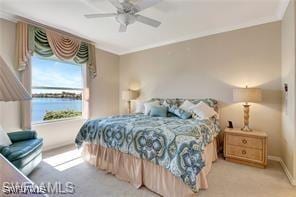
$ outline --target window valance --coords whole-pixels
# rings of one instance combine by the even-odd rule
[[[45,57],[50,57],[54,56],[64,61],[72,61],[78,64],[82,64],[86,63],[87,65],[90,77],[94,78],[96,75],[96,64],[95,49],[94,45],[84,42],[78,39],[63,35],[57,32],[52,31],[33,26],[23,23],[18,23],[18,39],[19,47],[18,45],[19,66],[19,70],[24,70],[29,59],[29,56],[34,52],[40,56]]]
[[[48,30],[27,24],[28,23],[19,22],[17,25],[17,66],[20,73],[20,78],[23,85],[25,87],[29,94],[31,94],[31,57],[34,53],[42,57],[54,57],[62,60],[67,61],[73,62],[79,64],[86,64],[87,66],[88,74],[85,80],[85,91],[88,91],[88,78],[96,78],[96,64],[95,47],[94,45],[76,38],[61,34],[57,32]],[[24,129],[31,129],[31,101],[21,101],[21,127]],[[88,97],[84,95],[84,102],[83,117],[88,118],[89,114],[89,110]]]

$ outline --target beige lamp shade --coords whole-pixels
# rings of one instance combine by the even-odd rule
[[[138,96],[138,91],[130,90],[124,90],[126,91],[122,91],[122,100],[128,101],[136,99],[139,95]]]
[[[0,57],[0,101],[10,101],[27,100],[31,99],[31,98],[30,94],[26,91],[24,87],[17,77],[15,76],[13,72],[5,62],[1,56]]]
[[[237,88],[233,90],[233,100],[236,102],[258,102],[262,101],[262,94],[261,89],[257,88]]]

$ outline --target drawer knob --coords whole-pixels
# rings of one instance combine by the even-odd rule
[[[242,154],[245,155],[246,154],[246,150],[242,150]]]
[[[245,140],[244,138],[242,141],[243,144],[246,144],[247,142],[246,138]]]

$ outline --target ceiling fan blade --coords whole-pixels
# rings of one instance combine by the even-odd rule
[[[122,24],[121,23],[119,30],[119,32],[126,32],[127,28],[127,26]]]
[[[139,22],[143,23],[147,25],[149,25],[153,27],[159,27],[161,23],[162,22],[156,21],[158,20],[151,19],[151,18],[140,15],[136,15],[136,20]]]
[[[138,0],[137,2],[133,4],[136,9],[138,12],[145,9],[150,7],[160,2],[162,0]]]
[[[99,13],[97,14],[89,14],[83,15],[87,18],[94,18],[109,17],[115,16],[118,14],[116,13]]]
[[[109,0],[110,3],[118,9],[123,9],[123,7],[119,0]]]

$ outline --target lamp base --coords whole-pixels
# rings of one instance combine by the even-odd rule
[[[243,105],[244,109],[244,126],[241,130],[245,132],[250,132],[253,130],[249,128],[249,111],[250,105],[247,104],[247,103]]]
[[[247,132],[252,132],[252,129],[248,127],[250,126],[243,126],[245,127],[241,128],[242,131]]]
[[[128,114],[132,113],[131,112],[131,101],[129,99],[128,104]]]

